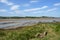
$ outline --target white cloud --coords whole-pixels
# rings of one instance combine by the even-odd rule
[[[31,12],[34,13],[43,13],[45,11],[33,11],[35,12]]]
[[[10,11],[8,12],[8,11],[4,9],[0,9],[0,12],[7,12],[5,13],[15,14],[16,13],[17,14],[21,12],[19,9],[20,5],[14,5],[15,3],[10,2],[7,0],[0,0],[0,2],[10,6]]]
[[[48,6],[44,6],[40,8],[35,8],[23,10],[27,12],[39,10],[43,9],[48,8]]]
[[[30,4],[23,4],[24,7],[26,7],[30,6]]]
[[[10,2],[8,3],[6,4],[8,5],[13,5],[15,4]]]
[[[49,6],[45,6],[41,7],[41,9],[49,8],[47,7]]]
[[[21,13],[21,12],[22,11],[18,10],[13,11],[18,14]]]
[[[0,0],[0,2],[4,3],[8,5],[13,5],[15,3],[9,2],[7,1],[9,0]]]
[[[8,1],[6,0],[0,0],[0,2],[6,3]]]
[[[20,14],[24,12],[21,10],[15,10],[8,13],[15,14]]]
[[[16,14],[13,12],[8,12],[8,13],[12,14]]]
[[[21,5],[13,5],[11,8],[11,10],[18,10],[20,6]]]
[[[14,3],[10,2],[7,0],[0,0],[0,2],[4,3],[10,6],[11,8],[9,9],[14,10],[15,10],[19,9],[20,5],[14,5]]]
[[[40,10],[42,11],[35,11],[31,13],[45,13],[49,12],[47,13],[52,12],[54,12],[58,9],[56,8],[51,8],[53,9],[44,10],[46,11]]]
[[[8,11],[4,9],[0,9],[0,12],[6,12]]]
[[[38,2],[38,0],[31,0],[30,3],[34,3]]]
[[[48,9],[47,12],[49,12],[57,10],[57,8],[51,8],[53,9]]]
[[[41,9],[39,8],[31,8],[33,9],[29,9],[23,10],[27,12],[31,11],[35,11]]]
[[[60,3],[55,3],[54,6],[60,6]]]

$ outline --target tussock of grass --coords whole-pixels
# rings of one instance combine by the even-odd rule
[[[60,40],[60,23],[38,23],[38,24],[31,26],[26,26],[23,28],[19,28],[12,30],[13,29],[9,30],[0,30],[0,40]],[[47,36],[43,37],[45,38],[39,38],[34,36],[38,33],[44,33],[42,32],[47,31],[48,32]]]

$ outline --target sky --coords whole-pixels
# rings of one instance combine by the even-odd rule
[[[0,16],[38,16],[36,17],[45,16],[56,17],[60,17],[60,0],[0,0]]]

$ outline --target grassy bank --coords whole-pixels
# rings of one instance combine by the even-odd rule
[[[7,30],[0,29],[0,40],[60,40],[60,23],[56,22],[58,23],[39,23],[35,25],[31,26],[26,26],[23,28],[19,28]],[[36,36],[37,33],[42,33],[46,31],[47,33],[48,34],[44,37],[43,38],[37,37]]]

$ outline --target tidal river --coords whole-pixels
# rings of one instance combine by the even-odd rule
[[[0,28],[5,28],[8,29],[8,28],[16,28],[16,27],[30,26],[31,25],[37,24],[38,22],[54,22],[54,21],[60,22],[60,19],[5,19],[5,21],[0,21]],[[0,19],[0,20],[4,20],[4,19]],[[6,21],[7,20],[7,21]]]

